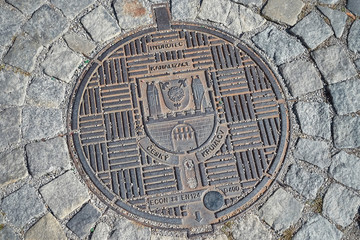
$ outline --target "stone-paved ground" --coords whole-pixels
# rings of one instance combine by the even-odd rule
[[[203,236],[204,239],[331,239],[360,239],[359,221],[360,191],[360,78],[360,0],[170,0],[173,19],[212,25],[237,36],[267,59],[283,86],[287,89],[285,93],[291,113],[291,141],[285,164],[273,188],[247,213],[217,227],[213,236]],[[71,162],[66,143],[65,117],[68,100],[73,86],[81,71],[95,53],[117,36],[140,26],[151,23],[150,4],[162,0],[21,0],[0,0],[0,200],[0,239],[186,239],[184,233],[154,230],[137,225],[119,216],[103,204],[88,190]],[[131,12],[124,8],[124,2],[131,6]]]

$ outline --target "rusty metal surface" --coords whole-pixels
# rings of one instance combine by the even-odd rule
[[[74,154],[74,160],[92,190],[111,207],[123,214],[146,225],[176,229],[188,229],[220,223],[245,210],[264,193],[276,176],[285,155],[288,132],[287,109],[278,83],[271,71],[255,53],[237,40],[217,30],[190,24],[170,23],[167,8],[155,9],[157,25],[125,36],[103,50],[89,65],[79,80],[75,88],[69,113],[69,127],[72,133],[69,142]]]

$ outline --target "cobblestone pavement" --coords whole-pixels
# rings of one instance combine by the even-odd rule
[[[169,2],[173,19],[214,26],[238,37],[268,61],[284,88],[290,111],[291,125],[291,135],[288,152],[282,170],[270,191],[248,211],[223,225],[216,226],[214,234],[198,238],[207,239],[360,239],[360,79],[360,0],[173,0]],[[162,0],[21,0],[0,0],[0,222],[0,239],[160,239],[186,239],[186,233],[152,229],[138,225],[116,214],[89,191],[71,161],[66,142],[66,116],[69,97],[73,87],[82,70],[94,55],[117,36],[152,22],[150,10],[151,4]]]

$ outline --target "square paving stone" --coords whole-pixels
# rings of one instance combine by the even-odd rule
[[[138,1],[130,0],[115,0],[114,7],[119,24],[121,28],[126,29],[130,29],[138,27],[142,25],[152,24],[151,11],[151,6],[149,2],[145,0],[136,0]]]
[[[360,117],[358,116],[353,117],[351,116],[335,116],[333,122],[333,131],[334,143],[335,147],[340,148],[356,148],[360,147]]]
[[[309,48],[313,49],[320,45],[322,43],[327,39],[333,34],[331,27],[327,25],[325,21],[321,18],[319,14],[314,11],[313,11],[296,24],[295,26],[290,29],[290,31],[300,37],[305,43]]]
[[[111,234],[108,240],[120,240],[124,239],[129,240],[146,240],[150,239],[151,233],[150,228],[141,225],[124,218],[120,218],[122,219],[118,219],[115,223],[114,229]]]
[[[5,46],[9,44],[10,44],[12,38],[15,34],[18,31],[25,20],[25,18],[18,10],[9,8],[10,7],[1,6],[0,11],[0,21],[1,25],[0,30],[0,46]]]
[[[49,183],[45,185],[40,188],[40,192],[44,199],[47,204],[48,204],[54,215],[61,219],[63,219],[69,214],[80,206],[89,199],[89,195],[87,189],[75,176],[72,172],[69,171],[55,179]]]
[[[65,128],[62,116],[62,111],[59,109],[55,109],[32,107],[28,106],[23,109],[22,128],[23,138],[27,140],[34,140],[53,137],[64,131],[64,127]]]
[[[9,226],[5,226],[2,230],[1,228],[0,235],[0,239],[3,240],[18,240],[19,238]]]
[[[0,112],[0,151],[10,146],[19,142],[20,141],[21,133],[21,126],[20,128],[21,120],[21,110],[18,108],[8,108]]]
[[[344,227],[348,226],[352,221],[358,211],[360,204],[360,197],[352,191],[351,191],[339,184],[333,183],[328,190],[324,198],[323,211],[324,215],[328,217],[336,223]]]
[[[289,170],[286,175],[284,182],[289,185],[295,190],[308,199],[314,199],[319,189],[323,183],[324,179],[316,173],[310,172],[302,168],[297,165],[291,165],[290,169]]]
[[[67,145],[65,139],[61,137],[59,137],[43,142],[37,142],[26,145],[27,158],[30,172],[32,176],[37,177],[41,176],[52,171],[57,170],[69,169],[70,167],[69,155]]]
[[[3,60],[4,60],[4,62],[15,67],[21,68],[23,70],[30,72],[34,70],[34,66],[35,64],[36,58],[43,48],[42,47],[39,43],[28,35],[19,35],[15,40],[14,44],[12,46],[5,56]]]
[[[14,71],[7,70],[4,70],[0,71],[0,87],[1,91],[0,96],[0,106],[5,106],[14,105],[18,106],[23,104],[24,102],[26,91],[27,82],[29,81],[29,78],[22,74],[18,74],[13,72]]]
[[[326,142],[313,140],[309,139],[300,138],[296,145],[294,152],[294,157],[298,159],[306,161],[323,169],[329,167],[331,163],[330,158],[330,148],[328,144]]]
[[[67,239],[65,234],[60,224],[56,219],[51,213],[48,213],[44,216],[31,227],[25,234],[24,240],[28,240],[65,240]]]
[[[293,240],[302,240],[306,239],[317,240],[325,240],[323,239],[332,240],[340,240],[342,236],[342,232],[336,228],[336,226],[332,224],[326,219],[320,215],[314,215],[314,216],[310,218],[300,230],[294,235]]]
[[[360,20],[355,20],[350,29],[350,31],[348,37],[348,46],[350,50],[356,53],[360,53],[360,43],[359,39],[360,33]]]
[[[356,112],[360,110],[360,79],[356,79],[354,80],[350,80],[330,85],[328,88],[330,92],[333,106],[338,114],[341,115]]]
[[[104,222],[101,222],[97,224],[95,229],[91,237],[91,240],[99,240],[108,239],[109,234],[111,229],[110,229],[109,225]]]
[[[343,151],[339,152],[339,153],[332,157],[332,163],[329,169],[329,173],[338,181],[342,183],[347,186],[351,187],[355,189],[360,190],[360,159],[354,155],[353,154],[349,154]]]
[[[299,41],[294,38],[290,37],[286,32],[278,30],[276,27],[270,26],[263,31],[253,37],[252,40],[255,44],[271,58],[274,60],[277,65],[282,64],[293,59],[299,55],[305,52],[305,49]]]
[[[301,213],[304,205],[294,198],[291,194],[280,188],[275,192],[259,210],[260,216],[264,221],[277,231],[282,231],[286,229],[298,221],[301,216]]]
[[[253,215],[248,215],[243,218],[236,218],[231,226],[229,230],[230,230],[234,239],[264,239],[269,240],[276,239],[274,235],[267,229],[257,216]]]
[[[27,100],[31,105],[35,105],[40,106],[51,108],[52,107],[58,107],[60,103],[64,100],[66,84],[49,78],[34,78],[28,88]]]
[[[331,123],[330,108],[328,104],[319,102],[299,102],[295,104],[295,108],[300,125],[302,132],[307,135],[321,137],[330,140],[331,136]]]
[[[82,60],[80,56],[79,56],[68,48],[68,47],[61,44],[55,44],[50,50],[45,60],[41,65],[44,69],[44,71],[47,75],[56,77],[66,82],[70,82],[73,75],[80,64]]]
[[[199,11],[198,17],[202,19],[225,24],[226,23],[226,19],[228,15],[232,5],[230,1],[226,0],[203,0],[201,4],[200,13]]]
[[[234,31],[238,35],[242,33],[242,32],[246,32],[250,31],[259,27],[265,23],[265,19],[263,18],[259,15],[255,13],[249,8],[247,8],[239,4],[240,5],[232,4],[234,5],[231,9],[229,14],[226,20],[226,24],[228,28]]]
[[[323,84],[321,80],[320,75],[316,70],[314,66],[310,62],[302,60],[298,60],[282,65],[280,69],[282,73],[286,83],[291,93],[295,97],[297,97],[323,88]]]
[[[72,19],[81,11],[89,6],[95,2],[95,0],[75,0],[77,1],[69,0],[51,0],[52,5],[53,4],[63,12],[65,16],[71,19]]]
[[[200,1],[198,0],[172,0],[171,3],[171,8],[172,18],[175,20],[194,20],[196,17],[200,5]]]
[[[34,12],[34,13],[29,21],[23,26],[23,30],[33,37],[35,40],[44,45],[47,45],[53,41],[61,35],[66,30],[69,25],[65,17],[64,17],[58,12],[53,9],[47,5],[44,5]]]
[[[93,40],[99,42],[103,42],[108,40],[116,36],[121,31],[114,18],[106,11],[104,7],[100,6],[95,9],[86,15],[81,19],[81,22],[85,28],[90,34]]]
[[[311,53],[319,69],[327,82],[331,84],[345,80],[357,75],[356,69],[348,56],[344,47],[339,45],[335,45],[328,47],[319,49]]]
[[[73,32],[72,32],[65,34],[64,38],[66,42],[69,47],[70,48],[75,51],[81,53],[85,55],[90,55],[95,48],[97,46],[85,37]]]
[[[37,9],[47,1],[45,0],[6,0],[6,2],[7,2],[18,9],[23,13],[27,15],[30,15]]]
[[[292,26],[293,25],[297,22],[297,18],[305,4],[300,0],[291,0],[293,1],[285,0],[268,0],[266,5],[265,6],[262,11],[263,14],[271,19],[276,21],[285,23]]]
[[[346,7],[353,13],[358,16],[360,16],[360,2],[357,0],[347,0],[347,4]]]
[[[6,185],[17,181],[28,176],[28,172],[26,166],[24,155],[24,151],[21,149],[16,149],[12,151],[13,152],[0,154],[0,187],[4,186]]]
[[[318,8],[330,21],[332,28],[334,31],[336,37],[339,38],[341,37],[345,28],[347,19],[348,17],[346,13],[340,11],[334,10],[330,8],[319,6],[318,7]]]
[[[77,214],[70,219],[70,221],[66,224],[68,228],[76,234],[81,239],[86,237],[90,232],[90,230],[101,215],[100,211],[96,208],[90,204],[86,204]]]
[[[45,206],[40,199],[37,194],[36,189],[27,185],[25,185],[13,193],[3,199],[2,198],[1,207],[2,211],[6,214],[8,220],[13,224],[18,227],[22,227],[32,219],[36,218],[45,212],[46,210]]]

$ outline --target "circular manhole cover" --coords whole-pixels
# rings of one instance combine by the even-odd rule
[[[107,47],[92,60],[75,87],[69,117],[72,136],[69,140],[77,167],[84,176],[93,192],[118,212],[146,225],[176,229],[187,229],[219,223],[245,210],[264,193],[276,176],[285,154],[288,135],[288,124],[287,109],[278,83],[271,71],[255,53],[237,40],[217,30],[192,24],[170,23],[167,8],[154,8],[157,25],[123,37]]]

